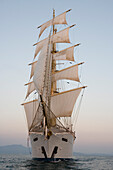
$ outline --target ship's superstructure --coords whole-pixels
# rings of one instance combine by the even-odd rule
[[[33,45],[36,46],[33,63],[30,63],[31,67],[30,81],[24,85],[28,86],[26,97],[26,101],[27,102],[23,103],[26,115],[28,127],[29,134],[31,142],[32,150],[32,155],[33,159],[48,159],[52,160],[61,159],[68,159],[72,158],[73,147],[73,143],[75,139],[75,133],[73,129],[73,124],[72,115],[74,106],[77,99],[82,89],[87,86],[80,86],[80,82],[79,78],[78,69],[79,65],[84,63],[75,63],[74,58],[74,48],[81,44],[74,45],[59,51],[56,46],[60,43],[70,43],[69,36],[69,32],[70,28],[74,26],[74,25],[66,27],[65,29],[58,31],[55,26],[60,24],[67,25],[66,17],[66,13],[70,11],[69,10],[55,17],[55,12],[53,9],[53,18],[37,28],[40,28],[39,39],[46,28],[50,27],[50,31],[49,36]],[[69,89],[63,88],[63,83],[66,88],[65,83],[69,83],[72,82],[76,82],[78,87]],[[30,96],[33,96],[33,99],[31,100]],[[63,68],[64,64],[66,66]],[[70,66],[69,64],[73,64]]]

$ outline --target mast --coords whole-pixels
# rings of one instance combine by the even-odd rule
[[[51,126],[56,124],[56,122],[53,117],[53,116],[50,112],[51,95],[52,93],[53,95],[55,88],[56,90],[56,84],[57,83],[52,83],[51,79],[52,73],[55,68],[56,63],[57,62],[53,61],[53,52],[54,54],[56,50],[55,43],[53,43],[52,46],[52,54],[50,51],[50,55],[48,52],[47,57],[48,55],[47,60],[48,60],[47,63],[48,63],[47,66],[48,69],[46,69],[46,73],[48,73],[47,77],[45,76],[47,78],[47,82],[46,87],[47,85],[47,92],[46,90],[47,96],[46,95],[47,99],[47,106],[45,106],[46,108],[47,114],[46,112],[45,117],[47,120],[47,124],[46,129],[47,127],[50,131]],[[53,8],[53,20],[54,22],[55,15],[55,11]],[[53,36],[55,33],[55,26],[53,23]],[[50,38],[49,41],[50,43]],[[48,47],[49,48],[49,44]],[[48,50],[49,53],[49,49]],[[55,86],[53,85],[55,84]]]
[[[56,45],[54,42],[52,45],[52,53],[51,51],[52,55],[52,63],[51,76],[54,71],[55,69],[56,71],[56,62],[57,61],[53,60],[53,55],[56,51]],[[50,122],[51,126],[55,126],[56,124],[56,118],[54,117],[53,116],[49,111],[49,116],[50,120],[51,124]],[[56,90],[56,82],[52,82],[51,80],[51,95],[53,95],[55,90]],[[56,34],[56,31],[54,23],[53,26],[53,35]],[[54,22],[55,14],[55,9],[53,9],[53,20]]]
[[[57,61],[53,60],[53,55],[52,57],[52,71],[53,73],[55,69],[56,71],[56,62]],[[51,89],[51,94],[53,94],[56,89],[56,82],[54,82],[53,84],[52,82]],[[56,51],[56,45],[57,44],[53,43],[53,47],[52,52],[54,54]],[[54,23],[53,26],[53,35],[56,34],[56,31]],[[55,9],[53,9],[53,21],[55,17]]]

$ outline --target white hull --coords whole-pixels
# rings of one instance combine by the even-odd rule
[[[35,132],[30,134],[30,138],[32,149],[32,158],[35,159],[55,159],[59,158],[64,159],[71,159],[73,155],[73,136],[70,134],[66,132],[53,134],[49,139],[45,139],[45,135],[44,137],[43,133],[35,133]]]

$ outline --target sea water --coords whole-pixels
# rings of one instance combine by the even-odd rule
[[[27,155],[0,155],[0,170],[36,170],[36,169],[39,170],[75,170],[113,170],[113,156],[87,156],[89,155],[78,156],[74,157],[74,160],[72,161],[62,161],[50,162],[38,161],[32,160],[31,156]]]

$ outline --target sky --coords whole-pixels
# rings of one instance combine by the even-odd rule
[[[77,43],[81,43],[80,47],[76,48],[75,57],[78,62],[84,61],[85,63],[82,68],[82,77],[81,79],[83,84],[88,86],[85,92],[76,126],[76,141],[74,145],[74,151],[88,153],[113,153],[113,21],[113,1],[111,0],[63,0],[18,0],[0,0],[0,62],[1,60],[0,69],[0,79],[1,77],[0,89],[0,145],[21,144],[26,146],[27,140],[27,125],[24,110],[21,104],[24,100],[26,92],[26,88],[24,85],[29,79],[30,69],[28,65],[32,60],[35,50],[32,45],[37,42],[39,31],[36,27],[52,18],[53,7],[56,11],[56,16],[71,8],[73,10],[67,14],[67,20],[69,25],[76,24],[75,28],[70,31],[70,39],[73,45]]]

